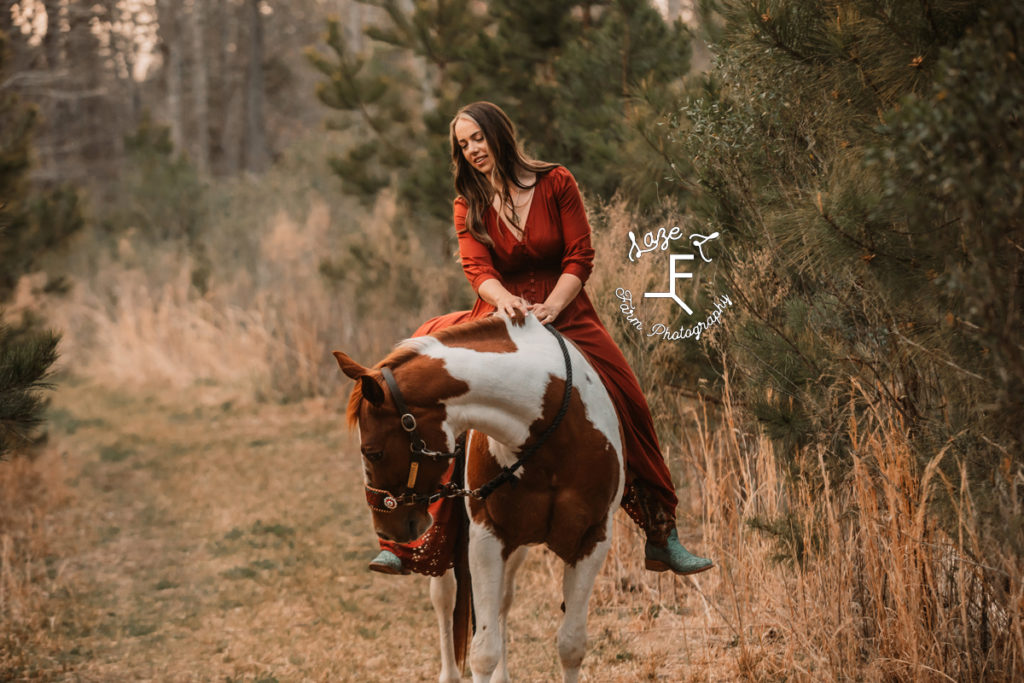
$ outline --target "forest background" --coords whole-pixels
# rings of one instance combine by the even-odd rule
[[[680,523],[688,544],[717,560],[716,572],[693,579],[656,577],[639,570],[637,533],[625,522],[592,604],[590,680],[1018,680],[1024,669],[1024,509],[1024,210],[1024,11],[1014,3],[956,0],[748,0],[555,2],[348,0],[3,0],[0,37],[0,453],[0,677],[84,680],[170,679],[215,676],[243,680],[371,680],[381,661],[394,666],[413,639],[421,642],[406,677],[434,677],[429,614],[389,627],[387,580],[362,577],[373,544],[358,490],[358,462],[339,421],[346,390],[329,356],[337,348],[369,362],[431,316],[471,305],[452,235],[447,123],[459,104],[488,98],[510,111],[531,154],[569,166],[587,200],[599,261],[587,288],[645,387],[681,496]],[[694,315],[640,293],[665,291],[669,252],[629,259],[629,237],[678,225],[685,235],[712,235],[683,290]],[[705,317],[724,293],[733,303],[699,340],[648,335],[652,321],[683,330]],[[548,602],[550,557],[529,565],[521,601]],[[548,646],[555,616],[527,624],[516,648]],[[531,680],[551,677],[557,659],[522,655],[518,668]],[[616,290],[632,291],[641,331],[623,315]],[[337,646],[371,652],[342,664]]]

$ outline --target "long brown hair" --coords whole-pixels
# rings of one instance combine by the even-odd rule
[[[531,187],[520,182],[519,175],[521,171],[539,174],[554,168],[557,164],[537,160],[527,156],[517,141],[515,126],[505,112],[495,104],[483,100],[462,107],[450,123],[451,150],[455,188],[458,194],[467,200],[468,206],[465,226],[476,240],[491,246],[492,241],[486,231],[484,216],[496,191],[489,177],[472,167],[464,156],[456,138],[455,129],[456,122],[463,116],[473,120],[480,128],[488,145],[494,164],[491,175],[502,190],[502,202],[512,206],[513,202],[508,188],[511,183],[524,190]]]

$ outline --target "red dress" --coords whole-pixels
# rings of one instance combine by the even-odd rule
[[[557,166],[539,176],[524,227],[524,241],[517,240],[491,207],[485,215],[486,229],[494,244],[489,247],[477,241],[465,226],[467,203],[461,196],[454,201],[454,217],[463,269],[475,291],[486,280],[497,278],[507,290],[535,304],[545,301],[562,273],[571,273],[585,283],[592,270],[594,253],[590,237],[591,230],[575,179],[565,167]],[[584,287],[557,318],[553,325],[580,348],[603,380],[623,426],[627,481],[622,506],[655,541],[662,541],[674,524],[677,499],[668,468],[662,456],[648,406],[629,364],[598,317]],[[424,537],[408,545],[382,541],[380,545],[399,556],[408,570],[437,576],[452,565],[452,546],[457,532],[448,525],[452,505],[463,505],[461,500],[444,499],[430,506],[434,524]],[[496,308],[479,297],[472,310],[446,314],[425,322],[412,336],[419,336],[492,313]]]

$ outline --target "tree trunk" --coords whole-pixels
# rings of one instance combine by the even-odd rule
[[[211,121],[215,123],[215,152],[214,161],[218,173],[231,176],[238,173],[242,166],[242,145],[244,118],[244,73],[240,73],[241,59],[239,52],[241,41],[241,10],[231,3],[219,1],[212,4],[213,35],[219,37],[212,47],[214,63],[211,75],[214,85],[210,94],[212,107]]]
[[[10,3],[5,0],[0,5],[0,31],[9,36],[11,35],[13,27],[13,20]],[[9,71],[9,62],[7,65]],[[8,49],[12,49],[9,46]]]
[[[690,0],[687,5],[689,12],[689,24],[694,37],[692,42],[691,71],[699,73],[704,73],[710,71],[712,67],[712,56],[709,44],[709,31],[703,24],[708,15],[701,12],[696,0]]]
[[[196,133],[193,154],[197,170],[201,177],[209,174],[210,145],[209,139],[208,90],[207,67],[205,46],[206,8],[205,0],[194,0],[189,15],[189,28],[191,40],[193,65],[192,72],[193,118]]]
[[[137,130],[141,108],[141,94],[139,84],[135,77],[135,72],[139,55],[139,47],[135,39],[143,17],[138,7],[130,7],[120,0],[104,0],[103,5],[106,14],[104,29],[110,31],[109,46],[112,61],[114,65],[110,72],[116,91],[111,103],[115,115],[111,121],[111,141],[114,163],[118,164],[123,160],[124,146],[124,132]],[[121,30],[114,30],[114,26],[121,26]]]
[[[44,50],[48,69],[52,71],[59,69],[62,63],[62,33],[60,29],[61,19],[60,20],[61,0],[45,0],[44,5],[47,18],[47,30],[43,40]],[[9,15],[10,11],[8,7],[4,12]],[[7,3],[4,3],[5,8]]]
[[[170,133],[175,152],[179,154],[184,151],[184,114],[182,100],[182,62],[177,4],[176,0],[158,0],[159,32],[162,53],[164,60],[164,70],[166,93],[167,116],[169,120]]]
[[[269,163],[269,156],[266,137],[263,106],[264,102],[263,47],[263,28],[260,10],[260,0],[247,0],[249,31],[249,42],[245,102],[245,169],[255,173],[265,170]]]
[[[47,137],[55,153],[50,159],[50,176],[64,180],[95,180],[105,175],[105,165],[111,162],[110,130],[111,110],[109,82],[99,53],[100,45],[91,28],[97,16],[90,3],[75,3],[66,7],[67,31],[62,37],[67,75],[57,90],[58,96],[51,96],[51,107],[47,113]]]
[[[231,175],[237,174],[242,169],[242,137],[240,133],[243,123],[244,104],[241,85],[233,81],[228,85],[229,91],[224,105],[220,143],[222,152],[221,171],[226,174]]]

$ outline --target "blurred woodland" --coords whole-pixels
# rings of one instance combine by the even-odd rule
[[[598,251],[598,266],[587,287],[645,387],[692,518],[727,576],[706,594],[723,616],[753,608],[784,640],[749,639],[739,615],[732,675],[750,680],[1020,680],[1024,664],[1024,7],[999,0],[747,0],[535,2],[508,0],[4,0],[0,18],[0,303],[0,454],[40,449],[46,382],[71,376],[110,386],[224,387],[257,404],[284,404],[341,392],[329,352],[342,347],[369,362],[428,317],[472,305],[452,235],[448,120],[461,104],[485,98],[507,108],[532,156],[568,165],[584,190]],[[626,259],[627,235],[674,224],[689,233],[720,234],[715,259],[695,276],[689,300],[699,312],[724,292],[736,303],[702,340],[671,342],[637,333],[620,313],[614,290],[659,291],[665,270]],[[638,312],[646,321],[668,311],[648,302]],[[694,324],[677,311],[672,326]]]

